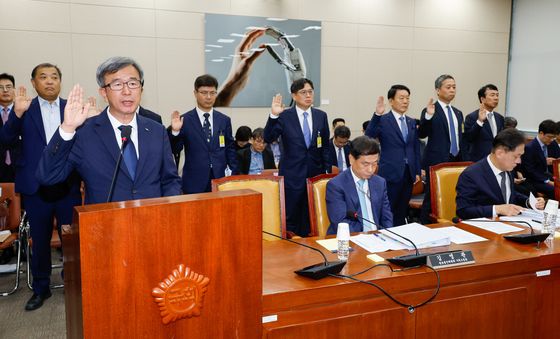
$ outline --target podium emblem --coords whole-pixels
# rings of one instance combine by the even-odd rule
[[[194,272],[189,268],[181,263],[172,273],[155,287],[152,291],[152,295],[159,308],[163,324],[168,324],[184,318],[190,318],[194,316],[200,316],[203,303],[204,296],[207,290],[210,279],[200,274]]]

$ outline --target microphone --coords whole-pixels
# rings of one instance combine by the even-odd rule
[[[508,220],[507,222],[517,223],[524,224],[528,225],[531,231],[531,234],[526,234],[504,235],[503,237],[507,240],[518,243],[523,244],[537,243],[537,244],[547,239],[550,233],[535,233],[533,228],[531,224],[523,220]],[[487,220],[471,220],[474,222],[480,222],[485,223],[483,222],[494,223],[501,222],[503,221]],[[460,218],[456,216],[452,218],[452,223],[456,224],[464,221]]]
[[[428,254],[421,254],[418,249],[414,242],[407,238],[392,231],[388,228],[383,229],[405,240],[411,244],[415,250],[415,254],[404,255],[391,258],[387,258],[386,260],[394,264],[398,265],[402,267],[411,267],[425,265],[426,263],[426,259]],[[359,220],[366,221],[375,224],[372,222],[362,217],[355,211],[347,211],[347,217],[354,220]]]
[[[321,279],[331,274],[338,274],[346,264],[346,261],[337,261],[329,262],[323,252],[318,249],[311,246],[300,243],[277,235],[263,230],[262,232],[268,235],[302,246],[310,249],[320,253],[323,258],[324,262],[322,263],[312,265],[293,272],[299,275],[317,280]]]
[[[130,139],[131,134],[132,130],[132,127],[127,125],[122,125],[120,129],[121,131],[121,141],[122,141],[119,154],[112,178],[109,193],[106,202],[111,202],[115,187],[116,181],[117,176],[120,165],[122,161],[124,148]]]

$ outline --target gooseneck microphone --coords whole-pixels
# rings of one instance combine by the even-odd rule
[[[415,251],[415,254],[406,255],[398,256],[391,258],[387,258],[386,260],[394,264],[404,267],[412,267],[424,265],[426,264],[426,260],[427,254],[421,254],[418,249],[414,242],[407,238],[392,231],[388,228],[383,228],[388,232],[397,236],[405,240],[412,245]],[[356,211],[347,211],[347,217],[354,220],[359,220],[366,221],[375,224],[359,215]]]
[[[117,177],[120,165],[122,161],[123,155],[123,151],[130,138],[132,130],[132,126],[124,125],[120,127],[121,131],[121,145],[120,149],[119,154],[112,178],[109,193],[106,202],[111,202],[115,187]]]
[[[531,232],[530,234],[522,233],[524,234],[507,235],[503,235],[504,239],[514,242],[524,244],[537,243],[537,247],[540,242],[541,242],[547,239],[550,233],[535,233],[535,232],[532,226],[529,222],[522,220],[507,220],[507,222],[525,224],[529,226]],[[472,220],[472,222],[493,223],[503,222],[504,221],[486,220]],[[457,217],[452,218],[452,223],[456,224],[464,221],[462,219],[456,216]]]
[[[323,258],[324,262],[322,263],[312,265],[293,272],[299,275],[303,276],[317,280],[321,279],[331,274],[338,274],[346,264],[346,261],[337,261],[329,262],[327,258],[323,252],[318,249],[311,246],[300,243],[277,235],[263,230],[262,232],[266,234],[289,242],[302,246],[320,253]]]

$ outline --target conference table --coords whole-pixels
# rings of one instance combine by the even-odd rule
[[[535,244],[522,245],[505,240],[502,236],[464,223],[460,223],[454,226],[488,239],[482,242],[425,249],[421,252],[438,252],[450,250],[471,250],[475,260],[474,264],[439,269],[440,290],[436,297],[424,306],[411,310],[395,303],[375,287],[347,279],[332,277],[314,280],[296,275],[293,271],[322,261],[321,255],[311,250],[285,241],[263,241],[263,338],[509,338],[560,338],[560,331],[556,327],[560,320],[560,239],[556,239],[550,244],[541,243],[538,249]],[[380,286],[404,304],[418,304],[432,297],[437,285],[436,273],[424,266],[393,273],[387,266],[379,266],[355,277]],[[365,258],[369,253],[351,242],[353,249],[346,265],[340,273],[348,275],[360,272],[377,263]],[[329,260],[337,260],[336,256],[316,243],[317,238],[296,239],[296,241],[320,248]],[[384,258],[407,253],[409,251],[390,251],[377,254]],[[453,225],[449,223],[429,226],[438,227]]]

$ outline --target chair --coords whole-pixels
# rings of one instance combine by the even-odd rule
[[[556,159],[558,160],[554,160],[552,165],[553,169],[554,183],[555,199],[560,202],[560,159]]]
[[[15,292],[19,286],[20,267],[22,259],[21,254],[21,248],[22,244],[25,240],[24,232],[25,218],[25,214],[22,215],[20,195],[15,192],[15,187],[13,183],[0,183],[2,191],[0,203],[6,207],[3,211],[6,217],[6,221],[4,229],[12,231],[17,230],[17,233],[11,233],[7,239],[0,243],[0,250],[4,250],[15,245],[17,256],[16,267],[14,271],[15,275],[15,281],[13,287],[9,290],[4,292],[0,292],[0,296],[8,296]]]
[[[243,189],[251,189],[262,193],[263,201],[262,205],[263,229],[264,230],[285,238],[287,237],[286,226],[284,187],[284,180],[283,176],[267,175],[236,175],[212,180],[212,192]],[[270,240],[278,240],[272,236],[264,235],[263,239]]]
[[[430,167],[430,179],[431,207],[432,209],[430,218],[435,222],[450,222],[456,214],[456,187],[459,176],[465,168],[472,164],[472,162],[446,162]]]
[[[330,173],[332,174],[321,174],[307,179],[307,192],[310,222],[310,236],[322,236],[326,235],[327,230],[330,224],[330,220],[328,216],[326,205],[326,186],[329,180],[338,174]]]

